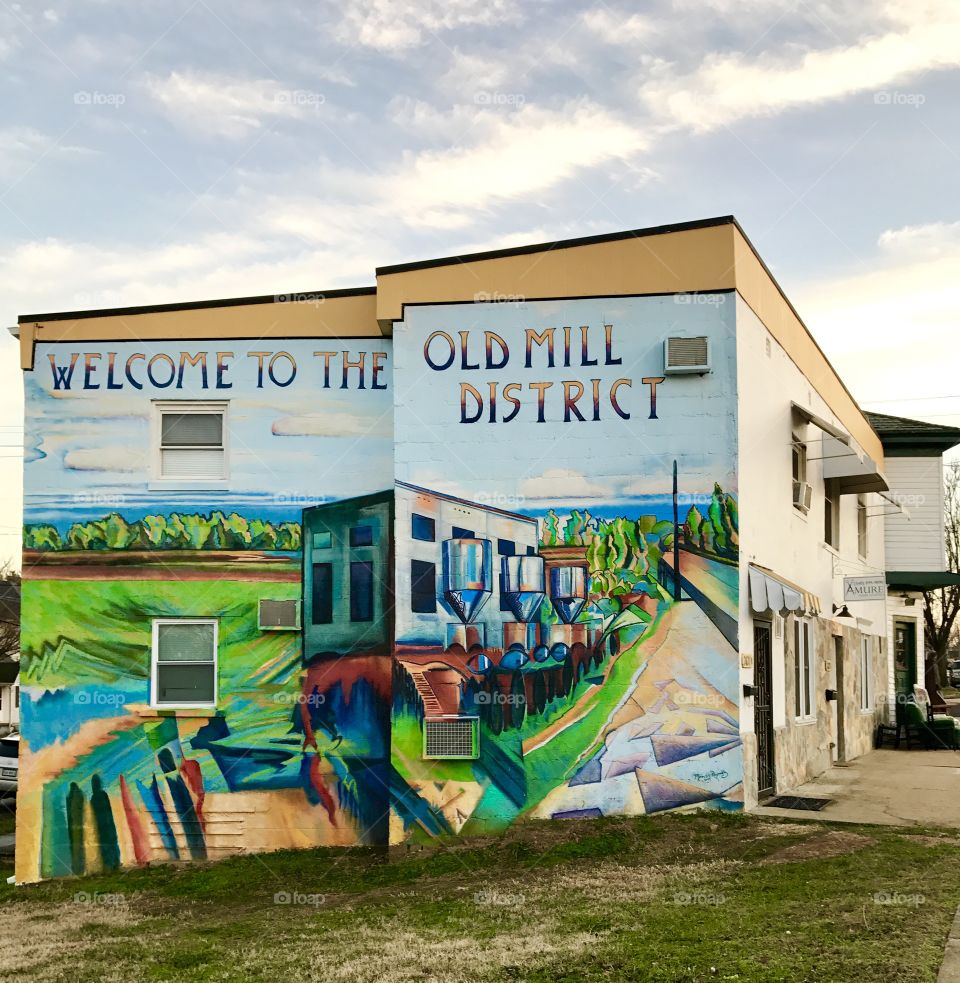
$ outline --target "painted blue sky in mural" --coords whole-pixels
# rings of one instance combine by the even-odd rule
[[[109,350],[115,353],[113,383],[124,388],[107,391],[109,352],[95,345],[37,345],[37,371],[25,376],[32,431],[43,436],[37,446],[28,448],[25,475],[25,522],[62,522],[118,511],[129,520],[150,512],[232,510],[271,519],[298,518],[304,506],[379,490],[392,481],[392,396],[390,390],[389,342],[337,340],[328,347],[366,351],[364,389],[359,389],[359,369],[349,370],[344,390],[342,368],[331,359],[330,389],[324,388],[326,360],[313,354],[320,347],[316,341],[284,341],[284,348],[296,363],[296,376],[285,386],[270,381],[269,360],[247,354],[271,348],[262,341],[162,343],[110,343]],[[190,492],[151,488],[151,417],[153,400],[228,399],[229,479],[225,490]],[[161,384],[169,378],[168,356],[179,370],[179,352],[209,352],[205,388],[201,366],[185,364],[181,387],[151,385],[147,366],[158,355],[152,375]],[[56,390],[50,355],[61,370],[79,353],[69,387]],[[216,352],[229,348],[235,355],[220,380],[232,388],[217,388]],[[290,377],[291,363],[283,358],[274,365],[274,378],[282,383]],[[372,352],[382,351],[376,389],[372,388]],[[100,353],[91,375],[85,376],[86,353]],[[130,378],[125,372],[130,355],[144,355],[130,363]],[[144,389],[132,387],[131,378]]]
[[[680,490],[688,503],[709,494],[715,481],[730,493],[736,490],[735,302],[729,293],[686,298],[660,297],[407,307],[405,322],[395,328],[396,479],[514,511],[536,515],[550,508],[589,508],[595,515],[616,516],[626,504],[643,503],[642,511],[667,517],[674,459],[680,459]],[[712,342],[713,371],[707,375],[662,377],[664,336],[706,334]],[[527,344],[529,335],[540,336],[554,328],[553,368],[547,342]],[[583,386],[583,393],[574,403],[583,419],[565,405],[565,392],[573,400]],[[656,379],[656,418],[652,419],[651,382]],[[485,332],[506,342],[492,341],[488,362]],[[563,326],[571,326],[568,358]],[[495,390],[497,407],[491,411],[491,395]],[[470,386],[461,402],[461,385]]]

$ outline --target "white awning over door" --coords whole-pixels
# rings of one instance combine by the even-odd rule
[[[783,615],[791,614],[814,616],[820,614],[820,604],[817,595],[780,576],[767,568],[751,563],[748,569],[751,609],[756,613],[774,612]]]

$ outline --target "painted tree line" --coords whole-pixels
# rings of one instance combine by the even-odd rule
[[[574,510],[565,518],[550,509],[542,522],[541,546],[584,546],[589,571],[591,596],[612,598],[633,592],[642,582],[655,588],[661,554],[673,548],[673,523],[648,514],[635,519],[620,517],[609,519],[594,517],[587,511]],[[703,503],[703,512],[695,505],[691,506],[681,526],[681,535],[683,543],[703,552],[735,560],[738,555],[738,509],[736,499],[715,483],[710,499]]]
[[[166,549],[205,550],[270,550],[293,551],[301,549],[301,527],[299,523],[285,521],[276,524],[260,519],[248,519],[235,512],[227,514],[221,511],[214,511],[207,515],[196,513],[173,513],[166,515],[150,515],[130,523],[115,511],[100,519],[72,524],[63,537],[55,526],[47,524],[28,525],[24,527],[24,549],[44,551],[71,550],[137,550]]]

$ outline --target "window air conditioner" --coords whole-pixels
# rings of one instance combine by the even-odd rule
[[[809,512],[811,506],[812,496],[812,487],[809,483],[795,480],[793,483],[793,504],[798,508],[805,513]]]
[[[259,599],[259,627],[261,631],[300,630],[301,626],[300,607],[300,600],[281,600]]]
[[[705,374],[711,371],[710,347],[708,337],[703,336],[695,337],[667,337],[664,342],[664,374]]]

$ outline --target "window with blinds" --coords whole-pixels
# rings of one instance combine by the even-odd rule
[[[211,707],[216,705],[217,671],[217,621],[212,619],[186,619],[182,620],[158,619],[153,622],[153,650],[152,693],[154,706]]]
[[[225,404],[158,404],[159,428],[159,447],[158,474],[159,478],[188,481],[209,480],[224,480],[227,476],[227,466],[225,436]]]

